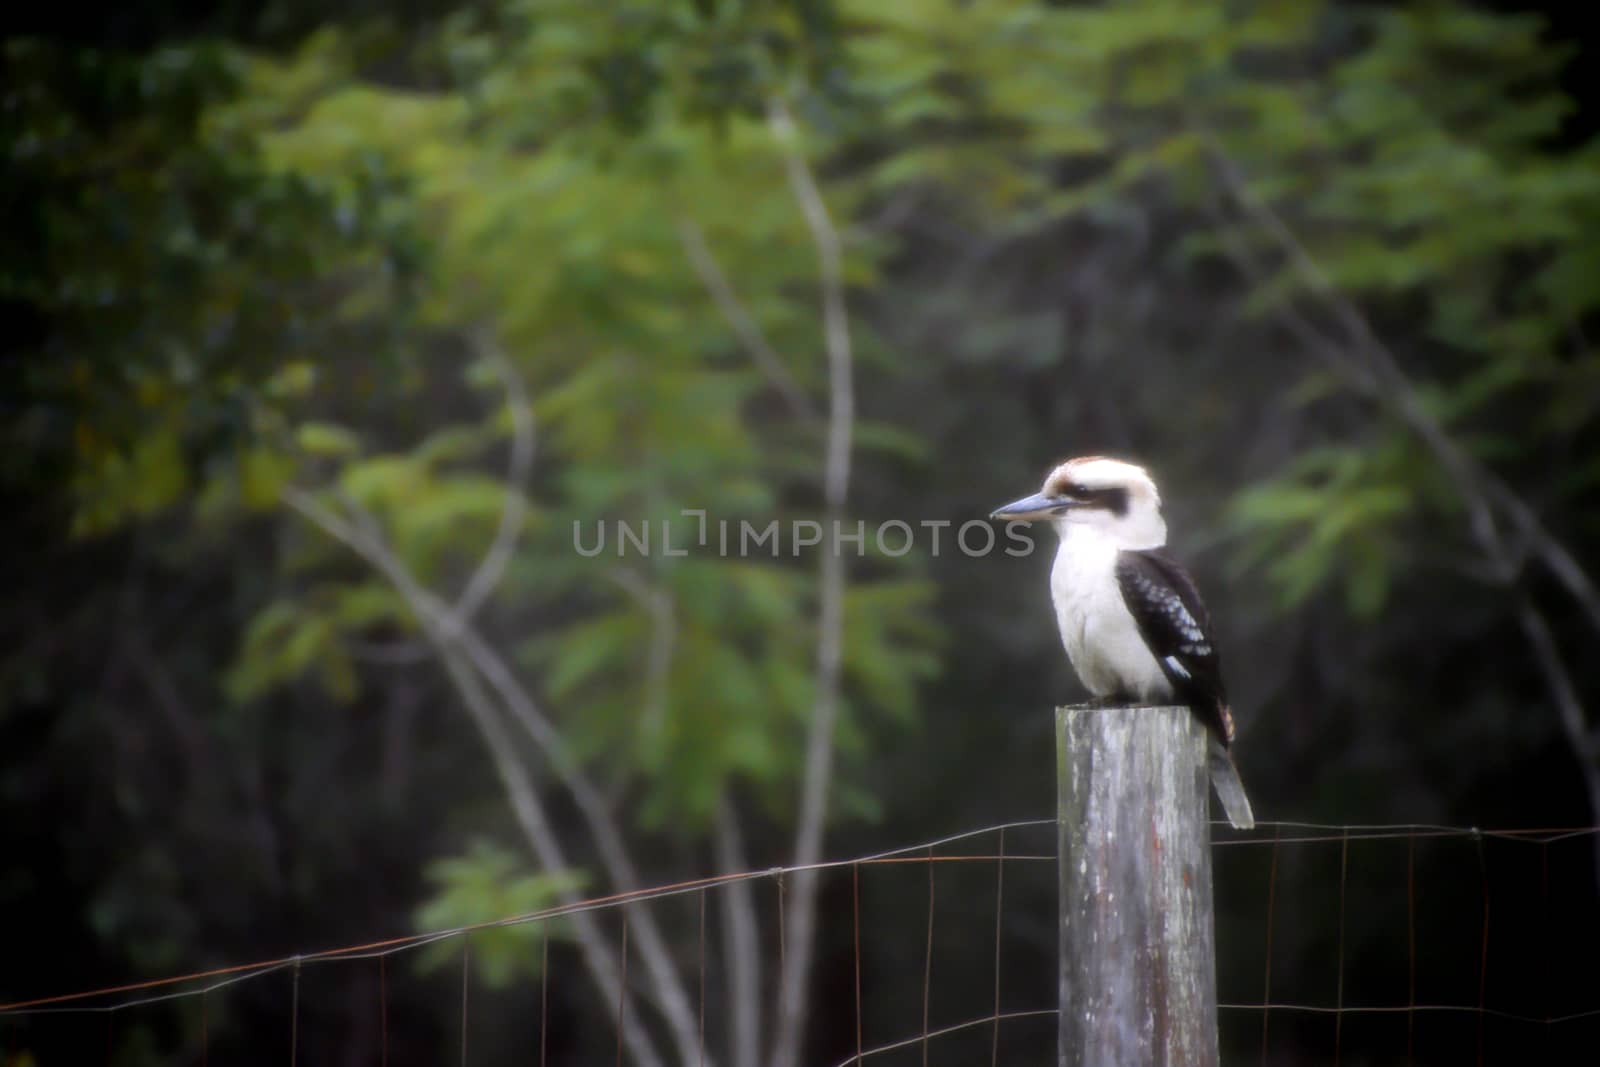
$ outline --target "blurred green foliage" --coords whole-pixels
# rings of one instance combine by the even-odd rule
[[[524,657],[562,714],[570,745],[612,777],[642,776],[641,817],[647,825],[704,826],[732,780],[754,788],[780,816],[798,780],[814,653],[811,567],[783,559],[669,559],[658,544],[647,559],[618,558],[619,523],[692,545],[699,529],[685,508],[766,524],[812,514],[803,501],[817,469],[816,426],[771,418],[759,409],[764,382],[737,347],[686,255],[682,229],[697,226],[773,346],[794,354],[791,373],[813,389],[821,374],[808,238],[763,118],[731,113],[714,125],[667,114],[647,126],[623,120],[623,134],[597,148],[590,127],[563,137],[558,119],[538,123],[545,141],[535,152],[522,142],[526,123],[572,106],[574,60],[561,50],[595,47],[605,21],[579,5],[452,93],[422,95],[354,82],[337,38],[319,37],[288,63],[259,65],[250,101],[291,101],[295,117],[267,139],[267,155],[287,171],[332,184],[369,153],[406,178],[430,224],[432,282],[423,314],[441,326],[487,319],[531,389],[547,490],[534,496],[526,545],[496,596],[520,614],[549,611],[566,621],[534,631]],[[449,426],[404,451],[356,448],[357,433],[316,424],[329,481],[384,522],[386,536],[408,568],[429,582],[447,579],[480,556],[494,532],[506,490],[475,461],[509,422],[491,412],[481,426]],[[879,578],[852,583],[847,608],[851,708],[910,714],[915,680],[930,675],[927,585],[878,563]],[[333,627],[319,612],[276,605],[256,628],[234,673],[248,693],[319,663],[336,695],[353,696],[334,636],[362,629]],[[670,603],[670,667],[664,679],[639,670],[656,621],[630,590],[642,584]],[[592,559],[575,552],[577,531],[612,526],[609,550]],[[480,54],[501,40],[454,27],[451,54]],[[345,593],[323,586],[316,597],[346,619]],[[863,727],[847,714],[841,735],[859,751]],[[869,259],[852,261],[852,280],[870,281]]]
[[[427,867],[426,876],[437,888],[437,895],[417,911],[416,924],[423,931],[449,930],[487,921],[531,915],[558,903],[562,888],[581,889],[584,881],[572,872],[525,874],[520,856],[494,843],[480,840],[459,856],[435,860]],[[558,918],[494,926],[472,932],[467,952],[489,988],[500,989],[521,976],[540,977],[546,939],[570,936]],[[429,946],[418,959],[418,966],[429,971],[461,960],[461,948],[452,937]]]
[[[141,55],[22,39],[4,42],[7,228],[0,251],[0,296],[14,326],[3,386],[15,409],[6,420],[5,473],[19,483],[38,476],[70,484],[74,531],[91,534],[178,503],[208,461],[245,445],[276,398],[268,385],[288,368],[341,347],[358,346],[380,361],[400,344],[418,248],[407,219],[375,209],[395,192],[395,177],[368,165],[356,168],[337,192],[311,175],[271,168],[262,156],[261,129],[226,113],[239,94],[246,61],[235,51],[216,44],[179,45]],[[352,304],[384,301],[383,317],[343,313]]]

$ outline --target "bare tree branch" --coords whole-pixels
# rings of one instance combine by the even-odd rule
[[[752,360],[797,416],[813,421],[818,415],[809,398],[790,373],[778,353],[773,349],[759,325],[741,302],[705,239],[701,228],[692,219],[680,218],[678,225],[680,241],[694,269],[730,327],[738,337]]]
[[[1600,763],[1597,759],[1597,739],[1588,726],[1584,707],[1543,614],[1536,609],[1528,595],[1518,597],[1517,610],[1518,620],[1534,652],[1552,699],[1557,708],[1563,729],[1574,752],[1585,784],[1592,812],[1600,812]],[[1600,879],[1600,849],[1596,849],[1594,858],[1597,879]]]
[[[469,624],[456,635],[469,658],[508,707],[515,719],[548,756],[554,771],[568,789],[589,828],[600,858],[618,891],[625,892],[639,887],[641,883],[616,823],[600,792],[581,770],[557,729],[542,713],[502,659]],[[628,904],[633,942],[651,980],[656,1003],[667,1020],[683,1062],[699,1062],[698,1021],[690,1003],[686,987],[647,904]]]
[[[1417,434],[1451,476],[1468,512],[1474,534],[1481,544],[1493,545],[1497,555],[1500,549],[1500,531],[1483,490],[1484,474],[1422,407],[1413,386],[1388,348],[1376,337],[1364,315],[1328,277],[1281,216],[1251,188],[1241,169],[1211,136],[1208,153],[1231,195],[1249,215],[1271,234],[1312,290],[1321,298],[1348,335],[1350,344],[1339,348],[1348,358],[1360,360],[1359,369],[1368,372],[1379,388],[1374,391]]]
[[[1327,276],[1284,218],[1252,188],[1243,172],[1208,131],[1208,157],[1232,199],[1248,217],[1269,234],[1346,334],[1345,343],[1333,340],[1288,312],[1287,324],[1326,360],[1360,381],[1373,383],[1366,393],[1394,414],[1430,451],[1468,513],[1469,530],[1491,581],[1516,595],[1515,613],[1550,691],[1560,722],[1581,768],[1593,813],[1600,814],[1600,749],[1591,730],[1584,704],[1571,680],[1546,621],[1525,593],[1517,592],[1529,552],[1539,559],[1587,616],[1591,627],[1600,635],[1600,597],[1591,578],[1566,545],[1546,530],[1533,507],[1461,446],[1422,405],[1417,390],[1391,349],[1379,339],[1362,310]],[[1233,239],[1234,258],[1259,279],[1265,273],[1239,241]],[[1515,537],[1503,531],[1500,519],[1510,521]],[[1597,843],[1595,861],[1600,875],[1600,847]]]
[[[788,949],[780,977],[777,1028],[770,1061],[774,1067],[796,1067],[806,1013],[816,916],[817,873],[808,866],[820,860],[834,756],[834,733],[840,702],[845,575],[843,555],[830,545],[821,554],[814,708],[807,740],[804,774],[793,862],[802,868],[795,876],[786,932]],[[823,495],[827,522],[836,526],[847,503],[854,418],[853,359],[844,288],[840,240],[799,143],[796,126],[781,98],[769,102],[768,123],[783,159],[789,183],[808,226],[817,256],[830,398],[825,457]]]
[[[1530,550],[1537,555],[1588,616],[1592,628],[1600,635],[1600,596],[1588,574],[1566,546],[1546,530],[1533,508],[1497,477],[1489,475],[1488,490],[1510,514]]]
[[[1344,347],[1330,337],[1290,302],[1278,302],[1272,310],[1279,323],[1309,352],[1361,394],[1369,396],[1376,392],[1377,386],[1372,376],[1351,359]],[[1271,272],[1236,231],[1236,224],[1227,217],[1219,201],[1214,198],[1208,198],[1206,207],[1229,258],[1244,276],[1259,284],[1265,283]]]
[[[1393,352],[1376,336],[1364,314],[1326,275],[1283,218],[1250,187],[1240,167],[1210,138],[1210,158],[1235,202],[1274,237],[1314,292],[1320,296],[1348,334],[1349,345],[1333,345],[1331,352],[1374,380],[1373,393],[1421,439],[1451,478],[1453,487],[1468,510],[1473,536],[1489,559],[1512,568],[1504,575],[1507,582],[1515,579],[1520,552],[1507,544],[1494,512],[1498,504],[1536,555],[1584,611],[1596,633],[1600,635],[1600,591],[1569,549],[1545,529],[1533,508],[1500,479],[1467,453],[1422,406],[1415,386],[1405,374]]]
[[[524,493],[534,457],[534,427],[531,409],[522,380],[509,360],[485,336],[478,338],[477,345],[505,383],[507,405],[512,421],[512,439],[502,511],[494,539],[454,605],[450,625],[461,625],[472,617],[498,584],[515,550],[525,519],[526,507]]]
[[[441,633],[438,651],[448,673],[488,745],[516,816],[545,870],[560,871],[570,869],[554,829],[517,756],[511,741],[483,690],[481,681]],[[605,1005],[615,1024],[622,1027],[623,1039],[633,1060],[642,1067],[654,1067],[663,1061],[637,1016],[624,1016],[620,996],[620,977],[614,965],[615,952],[592,915],[579,911],[568,916],[590,974],[604,994]],[[561,893],[565,903],[577,903],[579,894],[569,888]]]
[[[513,365],[487,336],[481,333],[473,342],[505,383],[507,408],[511,417],[512,435],[505,494],[495,536],[458,597],[445,624],[453,628],[470,621],[495,590],[514,554],[526,517],[525,485],[531,472],[535,449],[534,422],[524,383]],[[399,665],[423,661],[433,655],[423,643],[403,641],[383,644],[363,642],[353,648],[358,658],[372,662]],[[360,512],[366,519],[366,531],[370,537],[379,532],[362,509],[347,501],[352,513]]]
[[[1349,335],[1351,345],[1341,346],[1347,357],[1364,358],[1380,384],[1389,387],[1384,399],[1424,442],[1451,476],[1471,515],[1474,533],[1480,544],[1496,546],[1496,556],[1505,555],[1491,504],[1498,503],[1511,515],[1536,552],[1591,619],[1591,623],[1600,633],[1600,599],[1590,578],[1567,548],[1545,531],[1532,508],[1499,479],[1466,453],[1421,406],[1414,387],[1391,350],[1378,338],[1361,310],[1330,280],[1281,216],[1252,190],[1238,165],[1211,139],[1212,161],[1236,201],[1276,239],[1302,276],[1336,316]]]
[[[347,522],[295,487],[285,487],[283,497],[288,506],[330,536],[349,547],[388,577],[415,613],[488,748],[516,818],[543,868],[552,871],[569,870],[570,865],[552,824],[477,673],[470,669],[443,623],[447,613],[413,581],[401,562],[357,525]],[[637,1018],[620,1018],[620,977],[615,966],[616,952],[590,915],[579,911],[572,916],[573,926],[585,963],[615,1021],[623,1026],[624,1040],[634,1061],[642,1067],[662,1067],[663,1060]],[[566,904],[580,901],[575,889],[564,888],[561,895]]]
[[[651,618],[651,636],[647,653],[644,708],[641,718],[641,728],[648,735],[659,735],[666,716],[669,675],[677,628],[672,596],[664,589],[652,586],[636,572],[628,568],[616,568],[609,575]]]
[[[352,525],[334,516],[302,491],[291,487],[284,491],[285,502],[353,549],[388,577],[416,614],[430,640],[456,652],[458,648],[495,691],[515,719],[546,755],[555,773],[570,792],[587,824],[606,870],[619,892],[637,888],[640,882],[618,828],[600,794],[572,756],[558,730],[541,712],[504,662],[473,627],[417,583],[403,563],[374,535],[364,531],[374,526],[369,515]],[[635,946],[651,982],[652,1000],[666,1018],[682,1062],[697,1062],[701,1057],[697,1023],[686,988],[650,910],[644,904],[628,905]]]
[[[621,892],[639,887],[639,877],[608,805],[571,755],[559,730],[544,716],[514,674],[471,624],[471,616],[497,585],[514,550],[525,514],[522,490],[533,458],[533,424],[531,410],[520,377],[507,359],[482,336],[477,343],[505,380],[513,428],[508,490],[496,537],[453,608],[422,588],[385,544],[376,519],[356,501],[345,498],[361,542],[346,541],[389,577],[422,620],[431,622],[448,641],[458,642],[475,668],[482,673],[517,723],[543,751],[584,817],[608,874]],[[702,1060],[697,1023],[686,987],[649,908],[643,905],[628,905],[635,945],[650,981],[655,1003],[667,1020],[683,1062]]]

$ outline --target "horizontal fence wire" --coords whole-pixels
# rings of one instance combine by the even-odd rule
[[[838,1062],[837,1067],[850,1067],[875,1056],[897,1051],[927,1042],[935,1038],[945,1037],[986,1025],[998,1027],[999,1023],[1016,1020],[1052,1017],[1058,1015],[1058,1009],[1052,1008],[999,1012],[930,1030],[897,1041],[867,1049]]]
[[[775,883],[781,961],[785,878],[804,870],[848,873],[851,927],[844,929],[851,953],[849,1055],[826,1061],[845,1067],[884,1057],[920,1047],[923,1065],[928,1065],[932,1043],[961,1035],[986,1037],[985,1057],[993,1066],[1001,1062],[1002,1029],[1055,1016],[1053,983],[1039,990],[1034,1004],[1006,1004],[1003,996],[1004,926],[1009,909],[1005,872],[1009,866],[1055,864],[1053,849],[1007,847],[1027,832],[1055,826],[1052,818],[1005,823],[854,858],[735,872],[592,897],[476,923],[178,975],[0,1004],[0,1021],[26,1016],[83,1013],[111,1014],[187,998],[199,998],[200,1060],[204,1063],[215,1029],[206,997],[288,970],[293,994],[287,1008],[291,1064],[301,1044],[301,973],[315,965],[377,960],[383,1064],[389,1059],[389,957],[460,937],[459,1055],[467,1063],[471,973],[470,934],[486,930],[544,922],[537,1013],[540,1025],[537,1063],[546,1063],[544,1044],[550,1010],[549,919],[619,909],[620,952],[614,962],[624,976],[612,1008],[616,1063],[625,1063],[624,1020],[636,1013],[625,978],[630,969],[627,906],[697,893],[698,926],[685,939],[696,943],[699,973],[690,980],[698,995],[698,1037],[705,1050],[706,898],[710,890],[758,880]],[[1600,827],[1478,828],[1423,823],[1346,825],[1295,821],[1261,821],[1253,831],[1239,832],[1220,821],[1212,823],[1216,849],[1269,849],[1265,892],[1264,962],[1260,1000],[1223,999],[1217,1006],[1223,1020],[1260,1015],[1261,1063],[1270,1063],[1274,1017],[1331,1017],[1334,1021],[1332,1062],[1337,1064],[1348,1041],[1343,1028],[1345,1018],[1407,1016],[1405,1050],[1410,1060],[1418,1016],[1463,1015],[1477,1018],[1478,1062],[1483,1062],[1485,1019],[1550,1028],[1600,1017],[1600,1006],[1541,1015],[1488,1004],[1490,883],[1481,843],[1491,841],[1543,847],[1548,897],[1548,846],[1600,834]],[[1477,1003],[1417,1002],[1416,842],[1442,839],[1477,841],[1482,910],[1476,980]],[[1346,1003],[1346,901],[1352,845],[1384,841],[1406,841],[1406,1003]],[[1279,856],[1287,846],[1339,846],[1337,894],[1326,915],[1337,915],[1337,971],[1330,1004],[1273,996],[1274,925],[1282,927]],[[926,871],[926,915],[916,912],[921,983],[913,1008],[921,1023],[887,1039],[865,1032],[863,1010],[882,989],[864,978],[863,958],[878,927],[862,922],[862,882],[867,873],[919,866]],[[993,864],[992,996],[988,1003],[955,1023],[936,1018],[931,1006],[936,985],[936,903],[950,900],[949,888],[940,896],[937,872]],[[1055,924],[1054,913],[1029,919]],[[106,1042],[113,1040],[108,1017]]]
[[[438,942],[480,931],[526,924],[678,896],[742,882],[782,879],[797,872],[838,870],[855,866],[929,862],[927,858],[909,855],[1006,829],[1054,825],[1052,819],[1018,821],[955,834],[929,842],[896,848],[853,859],[823,861],[806,865],[779,866],[719,875],[604,895],[509,916],[427,932],[137,982],[0,1004],[0,1015],[53,1011],[100,1012],[124,1010],[184,996],[195,996],[247,980],[310,963],[367,960],[419,949]],[[74,1002],[210,980],[222,979],[201,988],[132,999],[106,1005],[87,1005]],[[933,862],[997,862],[997,855],[938,855]],[[1005,860],[1055,861],[1054,854],[1004,856]]]

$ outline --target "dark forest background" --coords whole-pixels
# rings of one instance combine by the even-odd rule
[[[1079,697],[1048,611],[1049,530],[1027,558],[953,551],[953,534],[1076,453],[1136,457],[1161,483],[1173,545],[1207,591],[1234,696],[1241,770],[1264,820],[1528,828],[1600,824],[1600,422],[1600,124],[1585,73],[1598,57],[1568,7],[1461,3],[956,3],[949,0],[510,0],[153,5],[10,15],[0,70],[2,608],[0,612],[0,1004],[495,918],[625,887],[889,848],[1054,811],[1050,706]],[[1267,885],[1274,885],[1273,1000],[1331,1004],[1337,958],[1344,1004],[1406,1005],[1408,936],[1417,942],[1416,998],[1549,1017],[1600,1008],[1595,840],[1544,845],[1470,838],[1350,847],[1221,848],[1217,859],[1221,999],[1261,1001]],[[769,883],[710,898],[707,1045],[715,1063],[835,1063],[855,1048],[849,879],[789,884],[782,932]],[[0,1065],[283,1062],[291,993],[283,973],[210,996],[105,1016],[0,1015]],[[1275,1019],[1266,1058],[1257,1014],[1223,1014],[1224,1059],[1321,1063],[1584,1062],[1600,1034],[1595,1019],[1545,1026],[1474,1017]],[[295,1038],[308,1063],[434,1063],[460,1053],[459,950],[393,958],[387,1035],[377,1023],[372,967],[308,970]],[[636,912],[630,1063],[692,1063],[698,925],[690,907]],[[552,927],[552,1062],[613,1061],[616,916]],[[573,524],[669,522],[675,546],[697,537],[691,509],[730,523],[866,522],[864,554],[579,553]],[[863,878],[867,1030],[889,1041],[920,995],[926,871]],[[539,934],[532,926],[475,937],[473,1062],[529,1062]],[[943,881],[937,1015],[985,1014],[992,998],[993,870]],[[1053,999],[1053,880],[1049,865],[1016,875],[1007,896],[1006,1003],[1047,1007]],[[1048,1062],[1050,1028],[1016,1028],[1003,1062]],[[913,552],[883,551],[869,531],[892,519],[919,529]],[[989,1050],[932,1045],[937,1062],[972,1062]]]

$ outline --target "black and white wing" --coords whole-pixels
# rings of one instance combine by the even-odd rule
[[[1175,691],[1177,698],[1190,706],[1225,747],[1233,741],[1234,727],[1207,612],[1192,579],[1178,563],[1159,551],[1120,551],[1114,571],[1125,603],[1146,642]]]

